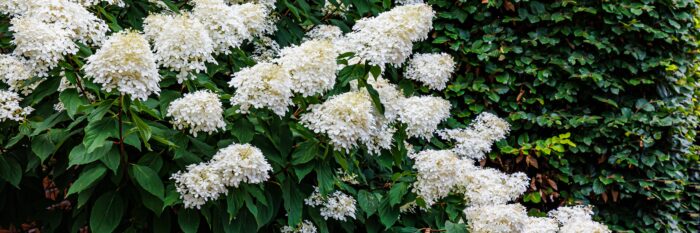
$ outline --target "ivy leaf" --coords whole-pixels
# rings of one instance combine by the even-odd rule
[[[133,164],[131,168],[135,178],[138,184],[148,192],[159,198],[162,201],[164,197],[164,189],[163,184],[160,179],[158,174],[154,170],[149,167],[137,164]]]
[[[96,201],[91,211],[90,220],[90,230],[93,232],[113,232],[118,226],[121,221],[126,207],[124,201],[121,196],[114,192],[109,192],[99,197]]]
[[[92,167],[82,171],[79,176],[77,180],[73,183],[66,194],[68,196],[74,193],[79,193],[92,186],[101,180],[104,176],[106,172],[106,168],[103,166],[98,164],[98,165]]]

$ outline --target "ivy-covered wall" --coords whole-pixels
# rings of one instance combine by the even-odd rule
[[[508,117],[514,128],[509,139],[498,146],[501,152],[492,154],[489,164],[511,171],[527,171],[536,189],[531,189],[521,202],[544,211],[563,204],[590,203],[597,207],[599,217],[613,229],[650,232],[667,231],[694,231],[698,229],[700,193],[698,182],[698,153],[688,150],[695,138],[698,118],[696,65],[698,26],[695,18],[698,8],[694,1],[486,1],[431,1],[439,13],[431,43],[425,43],[421,49],[430,50],[434,47],[451,49],[461,64],[456,80],[443,94],[453,101],[455,122],[462,122],[480,111],[491,110]]]

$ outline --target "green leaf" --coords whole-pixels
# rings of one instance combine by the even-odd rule
[[[389,192],[389,204],[393,206],[400,203],[403,196],[407,193],[408,189],[408,184],[406,183],[397,183],[395,184],[394,184]]]
[[[105,174],[107,169],[99,164],[97,165],[82,171],[79,176],[77,180],[73,183],[66,194],[68,196],[74,193],[79,193],[92,186],[98,183],[102,178]]]
[[[379,200],[374,194],[369,192],[365,190],[360,190],[358,193],[358,203],[361,209],[366,213],[366,217],[368,218],[377,211],[377,210],[379,206]]]
[[[384,114],[384,108],[380,100],[379,94],[369,83],[365,86],[368,91],[372,100],[373,104],[380,114]]]
[[[49,134],[43,134],[33,138],[31,148],[35,155],[37,155],[41,161],[42,162],[46,160],[53,153],[55,149],[55,145],[54,144],[51,140]]]
[[[380,221],[386,228],[387,229],[391,228],[398,219],[399,215],[399,210],[396,208],[391,207],[391,206],[388,199],[384,199],[381,203],[379,207],[379,213]]]
[[[149,167],[137,164],[133,164],[131,168],[136,180],[138,184],[148,192],[152,194],[162,200],[164,199],[164,189],[163,184],[159,176],[154,170]]]
[[[104,118],[97,121],[88,123],[84,130],[85,132],[85,136],[82,143],[85,147],[87,153],[91,153],[97,148],[103,145],[104,141],[110,136],[114,135],[118,135],[118,128],[117,121],[113,119],[109,118]]]
[[[445,222],[445,227],[446,233],[467,233],[467,226],[463,223],[455,223],[448,221]]]
[[[136,125],[139,132],[139,135],[143,141],[144,142],[149,142],[147,141],[151,138],[152,132],[152,131],[151,127],[147,124],[136,114],[132,111],[131,116],[133,121]]]
[[[299,144],[297,148],[295,150],[292,155],[292,164],[295,165],[303,164],[308,162],[315,158],[318,155],[319,151],[319,147],[317,143],[315,142],[310,141],[306,141]]]
[[[254,127],[249,121],[244,118],[237,120],[234,124],[234,126],[232,130],[231,128],[231,133],[238,139],[240,143],[247,143],[253,140],[254,134]]]
[[[95,203],[91,211],[90,218],[90,230],[93,232],[114,232],[122,220],[122,217],[125,211],[125,203],[121,196],[113,192],[108,192],[98,198]]]
[[[14,186],[14,187],[19,188],[19,184],[22,178],[22,169],[18,162],[13,158],[6,154],[0,154],[0,177]]]
[[[295,183],[291,179],[287,179],[284,183],[282,187],[282,196],[284,204],[284,208],[287,213],[288,217],[287,225],[291,226],[295,226],[302,221],[303,203],[303,198],[298,190],[299,190]],[[297,191],[290,191],[295,190]]]
[[[178,212],[178,223],[182,231],[186,233],[196,233],[198,230],[200,222],[200,218],[198,213],[194,210],[190,209],[182,209],[182,210]]]
[[[117,174],[121,161],[121,158],[119,150],[115,147],[111,147],[113,148],[105,155],[100,159],[101,162],[115,174]],[[78,145],[81,146],[83,145]]]
[[[74,89],[68,89],[63,91],[59,96],[60,101],[63,103],[65,109],[69,116],[69,117],[73,118],[74,116],[77,112],[79,107],[83,105],[87,104],[87,100],[81,97],[77,90],[78,89],[72,88]]]
[[[644,153],[641,155],[641,159],[642,163],[650,167],[652,167],[656,162],[656,157],[654,154],[650,153]]]
[[[94,152],[90,153],[87,152],[83,144],[80,144],[74,147],[69,154],[68,158],[69,160],[69,166],[87,164],[101,159],[111,151],[113,144],[111,141],[103,141],[102,145],[95,150]]]

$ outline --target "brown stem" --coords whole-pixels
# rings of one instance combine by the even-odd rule
[[[81,77],[76,72],[76,83],[83,96],[89,100],[92,104],[94,102],[86,93],[86,92],[82,85],[81,81]]]

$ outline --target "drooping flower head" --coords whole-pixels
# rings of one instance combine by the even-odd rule
[[[419,81],[433,90],[443,90],[445,87],[455,69],[455,63],[453,58],[449,55],[445,53],[435,53],[431,54],[415,54],[411,60],[410,59],[404,76],[408,79]]]
[[[270,13],[273,8],[266,4],[244,3],[245,4],[233,5],[231,7],[233,10],[235,15],[241,19],[243,24],[247,30],[249,37],[245,39],[252,39],[252,37],[257,37],[273,33],[276,29],[274,20],[271,18]]]
[[[198,20],[190,14],[185,13],[177,15],[165,15],[159,14],[149,15],[144,21],[144,30],[146,37],[150,40],[154,41],[154,47],[157,60],[159,64],[163,66],[178,72],[177,79],[179,83],[187,79],[190,72],[200,72],[206,70],[205,62],[216,63],[212,55],[214,51],[214,44],[205,26]]]
[[[124,31],[114,34],[105,42],[103,46],[87,59],[87,63],[83,68],[87,76],[93,78],[93,83],[102,84],[102,89],[108,92],[116,88],[121,94],[129,95],[132,99],[137,99],[146,100],[150,94],[159,94],[160,90],[159,86],[159,82],[161,78],[158,72],[155,55],[151,52],[150,47],[144,36],[137,32],[133,31]]]
[[[7,120],[17,121],[21,121],[25,119],[34,109],[31,107],[21,107],[19,102],[23,100],[17,93],[3,90],[0,90],[0,122]]]
[[[236,89],[235,93],[231,100],[231,104],[240,106],[238,111],[242,113],[248,113],[251,107],[260,109],[267,108],[271,110],[276,114],[283,117],[292,103],[292,82],[288,73],[277,64],[263,62],[250,67],[245,68],[234,74],[233,78],[228,84]]]
[[[31,17],[16,17],[11,20],[10,30],[14,32],[14,37],[12,43],[16,46],[13,52],[17,55],[27,58],[29,64],[34,72],[39,76],[47,76],[49,70],[57,66],[64,56],[77,53],[78,49],[77,45],[70,39],[74,37],[74,32],[64,29],[61,25],[45,23],[39,19]]]
[[[489,168],[481,168],[474,166],[466,170],[461,171],[459,176],[461,177],[462,183],[460,188],[465,197],[468,201],[470,205],[479,205],[502,204],[515,200],[523,194],[529,185],[529,179],[526,174],[519,172],[511,174],[507,174],[495,169]],[[472,160],[464,159],[464,161],[472,162]]]
[[[177,99],[170,103],[167,112],[167,116],[173,118],[172,122],[174,126],[180,129],[188,128],[191,133],[196,137],[198,132],[205,132],[210,134],[217,131],[221,128],[224,129],[226,125],[223,119],[223,110],[222,105],[218,95],[207,90],[202,90],[191,93],[184,94],[184,97]]]
[[[280,56],[276,61],[287,72],[289,72],[292,83],[292,90],[300,94],[305,97],[323,93],[333,88],[336,82],[336,70],[337,66],[336,59],[339,55],[331,42],[327,40],[311,40],[305,42],[298,46],[292,46],[281,49]]]

